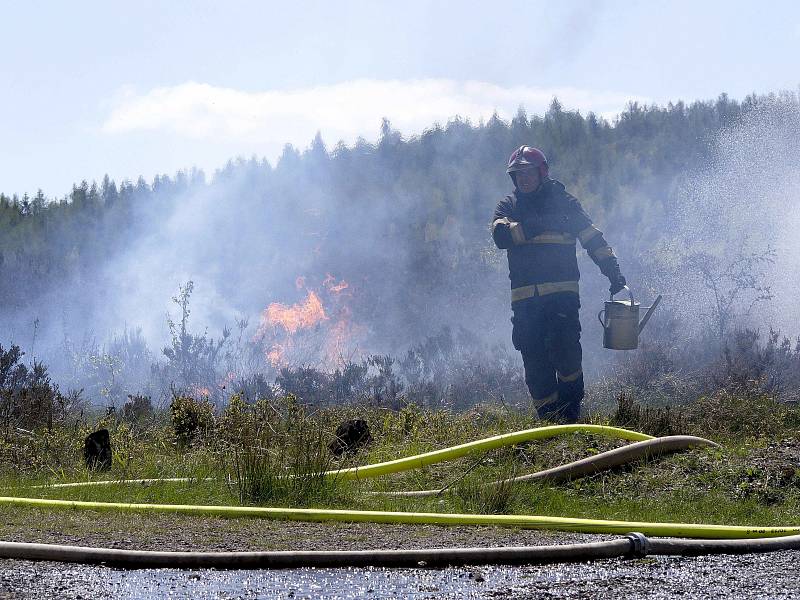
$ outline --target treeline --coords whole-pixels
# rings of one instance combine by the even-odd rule
[[[675,181],[707,158],[710,140],[720,130],[764,101],[777,99],[751,96],[739,103],[723,94],[715,101],[670,104],[664,107],[630,104],[614,122],[566,109],[555,99],[545,115],[527,116],[522,109],[510,123],[495,117],[478,124],[455,118],[443,126],[437,125],[406,141],[385,121],[377,145],[360,141],[351,148],[341,143],[329,152],[319,136],[304,153],[288,145],[275,166],[257,159],[232,161],[208,183],[201,171],[158,176],[154,180],[81,182],[62,198],[46,198],[40,190],[34,197],[0,196],[0,294],[6,307],[30,302],[61,278],[75,278],[92,271],[125,243],[145,205],[154,213],[163,212],[192,190],[243,177],[253,186],[247,193],[274,201],[296,202],[302,208],[314,203],[313,194],[341,201],[339,208],[351,214],[353,234],[369,223],[357,223],[364,207],[368,216],[379,208],[403,217],[396,222],[405,230],[390,233],[424,248],[444,241],[475,247],[485,243],[484,229],[494,200],[508,189],[503,160],[515,147],[528,142],[546,150],[556,177],[564,181],[600,222],[616,212],[639,211],[666,204]],[[796,95],[781,95],[777,100],[797,105]],[[425,251],[418,259],[427,263]]]
[[[508,155],[522,143],[541,147],[549,157],[552,175],[576,195],[616,249],[628,280],[647,281],[649,266],[644,258],[666,234],[680,189],[710,160],[719,133],[768,104],[797,114],[800,102],[794,93],[733,99],[723,95],[713,101],[648,106],[632,103],[613,121],[572,111],[554,100],[546,114],[528,116],[522,109],[509,123],[495,116],[478,124],[457,117],[406,140],[385,120],[375,145],[362,140],[350,146],[340,143],[329,149],[319,134],[304,152],[288,145],[274,165],[256,158],[231,161],[208,180],[200,170],[157,177],[153,180],[81,182],[62,198],[0,196],[0,327],[17,327],[14,340],[61,371],[54,356],[42,356],[35,327],[64,328],[62,349],[77,355],[74,332],[84,328],[103,338],[105,328],[136,328],[147,309],[167,333],[163,310],[134,295],[173,276],[195,279],[199,306],[209,289],[223,320],[234,313],[254,317],[271,301],[296,302],[298,276],[317,286],[330,274],[349,285],[351,319],[363,327],[367,351],[400,355],[446,326],[468,328],[488,342],[507,341],[509,309],[505,259],[491,243],[488,225],[495,203],[512,188],[504,169]],[[586,285],[599,298],[605,285],[597,274]],[[225,322],[194,321],[196,327],[210,326],[220,332]],[[21,339],[22,323],[33,323],[34,331]],[[589,263],[583,274],[597,271]]]

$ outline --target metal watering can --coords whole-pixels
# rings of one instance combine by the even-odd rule
[[[597,314],[604,331],[603,338],[603,346],[608,349],[623,350],[629,350],[638,348],[638,337],[650,318],[653,312],[662,299],[662,295],[658,295],[651,307],[645,307],[647,311],[640,323],[639,314],[640,305],[635,300],[630,288],[623,286],[630,296],[630,300],[614,300],[613,294],[610,301],[606,301],[604,309]]]

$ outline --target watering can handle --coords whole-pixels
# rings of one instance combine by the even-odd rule
[[[606,329],[605,324],[603,318],[600,316],[605,314],[605,309],[604,309],[600,311],[597,316],[599,321],[604,330]]]
[[[630,298],[631,303],[631,307],[633,307],[634,303],[634,296],[630,288],[626,285],[621,289],[627,290]],[[611,294],[611,299],[613,302],[614,295],[616,294]]]

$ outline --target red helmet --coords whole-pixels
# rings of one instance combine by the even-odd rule
[[[548,177],[549,169],[546,157],[542,151],[533,147],[523,145],[513,152],[509,158],[507,172],[509,174],[529,166],[539,167],[540,177],[544,178]]]

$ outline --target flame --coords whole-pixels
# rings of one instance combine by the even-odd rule
[[[334,294],[338,294],[349,287],[349,283],[347,281],[343,280],[337,284],[335,278],[332,274],[328,273],[324,281],[323,280],[323,285],[330,293]]]
[[[210,388],[197,386],[192,386],[191,388],[192,394],[195,398],[200,397],[206,398],[210,397],[211,393],[209,389]]]
[[[319,297],[314,291],[310,291],[304,301],[300,304],[295,304],[290,307],[279,303],[270,304],[262,316],[262,326],[267,325],[274,327],[280,325],[290,334],[295,334],[298,330],[309,328],[324,320],[328,319],[321,301]]]
[[[336,362],[348,351],[350,343],[354,336],[354,327],[350,319],[350,310],[345,307],[340,311],[339,318],[332,326],[325,344],[325,354],[328,362]]]
[[[338,280],[329,272],[322,282],[320,293],[307,288],[306,297],[300,302],[290,306],[279,303],[271,303],[262,313],[256,336],[264,345],[265,358],[274,368],[283,367],[295,363],[319,362],[328,366],[335,365],[349,352],[354,352],[354,339],[365,332],[365,328],[352,325],[351,310],[345,303],[352,295],[349,283],[344,280]],[[306,288],[306,279],[300,275],[296,280],[296,286],[300,289]]]

